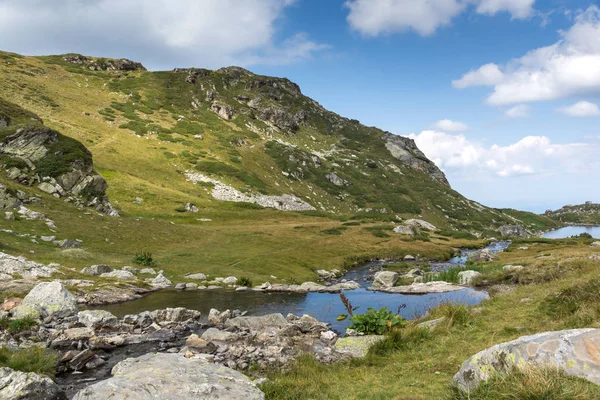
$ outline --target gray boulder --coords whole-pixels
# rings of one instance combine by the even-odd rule
[[[207,276],[205,274],[201,273],[197,273],[193,274],[188,274],[184,276],[189,279],[200,280],[206,280],[207,278]]]
[[[375,274],[373,284],[374,287],[393,287],[399,278],[399,274],[395,272],[391,271],[380,271]]]
[[[13,400],[67,400],[66,395],[61,390],[50,378],[34,373],[26,373],[14,370],[4,367],[0,369],[0,399]]]
[[[263,316],[243,316],[230,319],[225,322],[225,327],[246,328],[252,331],[261,331],[270,328],[284,328],[288,323],[285,317],[280,312]]]
[[[120,270],[116,270],[107,273],[103,273],[99,276],[102,278],[112,278],[122,280],[127,280],[136,279],[135,275],[128,271]]]
[[[517,225],[504,225],[499,228],[499,232],[500,232],[502,236],[509,237],[529,238],[531,236],[526,230],[524,227]]]
[[[481,273],[476,271],[468,270],[464,271],[462,271],[458,273],[459,284],[462,285],[468,285],[477,277],[481,275]]]
[[[394,232],[400,234],[405,235],[414,236],[414,229],[412,226],[400,225],[393,229]]]
[[[20,318],[29,317],[38,318],[51,315],[55,317],[66,317],[78,313],[77,300],[58,280],[52,282],[44,282],[37,285],[30,291],[19,306],[12,310],[13,317]]]
[[[598,357],[600,345],[600,329],[575,329],[562,331],[548,332],[522,337],[513,341],[496,345],[480,352],[465,361],[453,379],[453,385],[464,391],[471,391],[478,387],[482,381],[486,381],[495,373],[507,373],[514,367],[520,368],[530,366],[557,368],[569,375],[583,378],[595,384],[600,385],[600,358]]]
[[[87,387],[76,394],[73,400],[96,400],[117,399],[140,400],[189,400],[196,399],[261,400],[265,398],[263,393],[255,386],[249,378],[240,373],[229,368],[211,363],[201,358],[186,358],[180,354],[161,354],[149,354],[136,358],[127,359],[117,364],[112,370],[112,377]]]
[[[78,321],[87,327],[95,328],[104,326],[117,325],[119,321],[117,317],[111,313],[107,311],[103,310],[86,310],[78,313]]]
[[[106,265],[91,265],[93,266],[86,267],[81,270],[81,273],[84,274],[93,276],[97,276],[108,273],[112,272],[112,268],[110,266]]]
[[[418,219],[411,219],[406,221],[405,220],[405,225],[424,229],[431,231],[434,231],[438,229],[432,224],[426,221]]]
[[[341,338],[335,343],[334,348],[337,352],[353,358],[361,358],[366,356],[371,345],[384,339],[384,335],[371,335],[367,336],[349,336]]]
[[[167,287],[172,285],[172,282],[167,278],[163,275],[162,270],[155,278],[151,280],[151,284],[156,287]]]

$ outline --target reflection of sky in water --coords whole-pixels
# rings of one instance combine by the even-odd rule
[[[205,319],[212,307],[220,310],[231,309],[247,310],[250,315],[261,315],[278,312],[283,314],[292,313],[298,315],[309,314],[321,321],[330,323],[337,331],[343,331],[348,324],[348,321],[340,322],[336,321],[336,316],[347,313],[338,294],[314,293],[301,294],[290,293],[235,292],[227,290],[207,291],[186,291],[165,290],[148,295],[141,299],[130,302],[99,307],[120,316],[168,307],[184,307],[201,311]],[[488,297],[486,293],[468,289],[443,294],[413,295],[392,294],[368,291],[364,289],[344,292],[354,306],[360,306],[356,313],[364,313],[369,307],[377,309],[385,306],[392,311],[396,312],[401,305],[407,304],[401,311],[404,318],[411,319],[421,316],[430,308],[438,304],[447,302],[462,303],[470,305],[478,303]]]
[[[545,233],[543,237],[545,238],[554,239],[567,238],[578,235],[582,233],[588,233],[595,238],[600,238],[600,226],[569,226]]]
[[[335,320],[338,315],[347,313],[338,294],[316,293],[268,293],[251,291],[245,292],[237,292],[230,290],[200,291],[177,291],[170,289],[153,293],[141,299],[124,303],[98,307],[109,311],[120,317],[125,315],[171,307],[184,307],[201,311],[205,319],[212,307],[223,311],[227,309],[236,309],[247,311],[249,315],[262,315],[272,313],[292,313],[297,315],[308,314],[324,322],[330,323],[335,330],[342,332],[349,325],[348,321],[339,322]],[[423,295],[407,295],[368,291],[365,288],[372,284],[365,279],[370,268],[380,266],[386,262],[376,261],[347,272],[344,279],[357,281],[363,288],[345,292],[352,305],[361,307],[355,313],[364,313],[369,308],[379,309],[385,307],[394,312],[404,305],[400,312],[405,319],[413,319],[422,316],[431,308],[447,302],[475,305],[489,297],[487,293],[468,288],[453,292]],[[431,263],[433,270],[441,270],[466,263],[468,254],[477,250],[462,250],[461,255],[442,263]],[[493,252],[502,251],[509,246],[511,242],[499,241],[485,247]]]

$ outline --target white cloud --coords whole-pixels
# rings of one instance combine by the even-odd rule
[[[51,54],[70,52],[78,52],[91,55],[133,58],[146,63],[153,68],[170,68],[177,66],[219,67],[233,64],[290,63],[309,58],[316,52],[323,50],[327,46],[311,41],[305,34],[299,34],[286,40],[276,40],[276,24],[283,17],[285,10],[295,0],[126,0],[57,0],[49,1],[27,0],[0,0],[0,48],[27,54]]]
[[[453,121],[449,119],[443,119],[436,122],[433,126],[437,129],[444,131],[455,132],[465,131],[469,129],[467,124],[457,121]]]
[[[533,50],[522,57],[514,60],[500,67],[495,64],[487,64],[476,70],[468,72],[460,79],[452,82],[456,88],[465,88],[471,86],[493,86],[495,90],[488,96],[487,103],[494,105],[504,105],[556,99],[580,95],[596,94],[600,93],[600,36],[600,9],[596,6],[592,6],[577,16],[574,24],[569,30],[561,32],[561,40],[552,45]]]
[[[474,4],[476,13],[491,15],[505,11],[510,13],[513,18],[524,19],[532,14],[535,0],[347,0],[346,5],[350,10],[347,20],[352,28],[367,36],[378,36],[382,34],[390,34],[414,30],[419,34],[425,36],[431,35],[440,27],[449,25],[453,19],[467,9],[469,5]]]
[[[529,17],[532,13],[535,0],[481,0],[477,6],[477,12],[483,14],[488,14],[493,15],[504,10],[510,12],[513,18],[522,19]]]
[[[557,109],[561,112],[569,116],[576,117],[583,117],[600,116],[600,109],[597,104],[585,101],[581,101],[570,106]]]
[[[511,118],[521,118],[528,117],[531,109],[532,108],[528,105],[524,104],[520,104],[506,110],[505,115]]]
[[[428,158],[432,159],[438,166],[446,171],[487,179],[491,176],[502,177],[537,174],[552,174],[565,171],[576,172],[587,171],[593,165],[598,165],[596,153],[600,148],[597,144],[583,143],[553,144],[546,136],[527,136],[515,143],[505,146],[494,145],[490,147],[471,141],[461,134],[451,134],[429,130],[425,130],[418,134],[409,135]]]
[[[476,70],[472,70],[464,75],[461,79],[452,81],[453,86],[460,89],[472,86],[487,86],[494,85],[503,81],[504,77],[504,74],[496,64],[491,63],[482,66]]]

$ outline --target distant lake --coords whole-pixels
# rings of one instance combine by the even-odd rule
[[[552,231],[548,232],[543,235],[544,238],[557,239],[566,238],[579,235],[582,233],[588,233],[595,238],[600,238],[600,226],[568,226]]]

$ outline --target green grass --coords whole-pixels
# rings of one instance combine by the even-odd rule
[[[5,347],[0,348],[0,366],[10,368],[14,370],[25,372],[33,372],[53,377],[55,373],[55,366],[57,362],[57,355],[54,353],[46,349],[34,346],[34,347],[16,350],[12,350]]]
[[[26,331],[37,325],[38,325],[38,321],[32,318],[14,319],[2,318],[0,321],[0,329],[5,329],[12,334],[16,334],[21,332]]]

